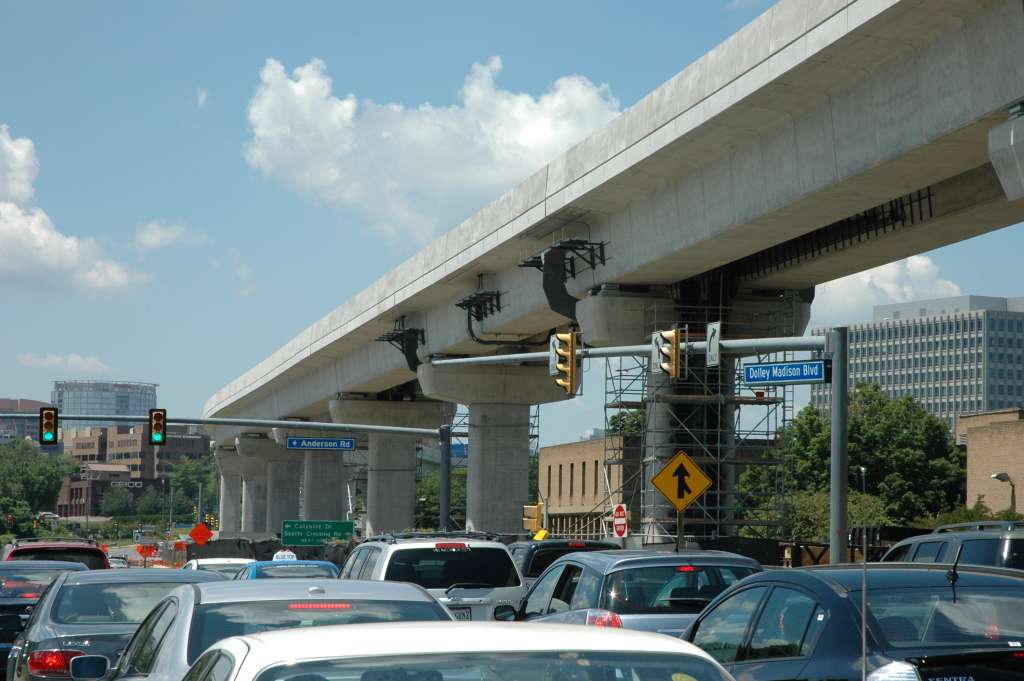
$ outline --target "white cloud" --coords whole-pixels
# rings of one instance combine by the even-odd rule
[[[204,88],[199,88],[197,92],[196,103],[198,109],[203,110],[206,105],[208,97],[208,90]]]
[[[15,139],[11,137],[8,126],[4,124],[0,126],[0,202],[12,202],[21,206],[30,201],[34,193],[33,184],[38,173],[38,162],[32,140],[27,138]]]
[[[47,213],[40,208],[26,205],[32,198],[34,191],[32,184],[39,170],[33,142],[28,138],[12,139],[6,125],[0,125],[0,255],[0,281],[8,280],[32,286],[52,286],[69,283],[79,288],[95,290],[119,289],[144,280],[146,275],[129,270],[118,262],[104,258],[101,250],[93,239],[65,235],[56,229]]]
[[[207,238],[205,234],[192,230],[182,224],[174,224],[166,225],[158,221],[152,221],[141,226],[137,231],[134,239],[135,247],[142,251],[146,251],[164,248],[180,243],[195,244],[205,242]]]
[[[812,326],[820,326],[871,320],[873,306],[885,304],[960,295],[962,290],[955,282],[940,278],[939,267],[926,255],[915,255],[906,259],[884,265],[823,284],[818,286],[812,309]]]
[[[28,368],[55,370],[60,370],[81,373],[99,374],[108,372],[110,368],[95,356],[82,356],[74,353],[65,355],[54,354],[38,355],[31,353],[24,353],[17,356],[17,363]]]
[[[459,91],[459,103],[451,106],[381,104],[349,94],[341,98],[332,93],[332,82],[325,63],[317,58],[289,73],[279,61],[268,59],[260,75],[261,81],[247,111],[253,137],[244,149],[248,162],[270,179],[294,191],[329,204],[353,208],[368,218],[375,228],[399,236],[423,239],[453,225],[618,114],[619,104],[606,85],[596,85],[579,74],[559,78],[540,96],[503,90],[495,84],[503,63],[495,56],[485,64],[474,64]]]

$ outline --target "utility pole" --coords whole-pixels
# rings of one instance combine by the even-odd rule
[[[848,488],[849,478],[847,422],[848,414],[847,327],[838,327],[829,332],[828,345],[832,360],[831,433],[831,456],[830,533],[829,537],[830,563],[835,564],[846,562],[848,557],[842,554],[848,549]]]
[[[202,521],[203,517],[202,512],[202,502],[203,498],[202,489],[202,485],[201,481],[198,485],[198,493],[197,516],[197,523]]]

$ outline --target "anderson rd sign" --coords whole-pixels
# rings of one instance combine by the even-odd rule
[[[827,367],[825,360],[802,361],[744,365],[744,383],[748,385],[808,384],[813,383],[826,383],[829,379]]]

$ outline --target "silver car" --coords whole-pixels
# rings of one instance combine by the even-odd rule
[[[270,580],[238,581],[204,584],[177,589],[156,605],[139,627],[116,667],[110,669],[110,662],[98,656],[85,656],[76,664],[72,660],[71,675],[77,681],[107,679],[111,681],[143,676],[149,681],[180,681],[191,665],[207,648],[224,638],[288,628],[302,628],[344,624],[403,621],[451,621],[451,615],[428,593],[417,585],[321,579],[317,580]]]

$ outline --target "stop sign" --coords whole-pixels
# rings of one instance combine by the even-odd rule
[[[613,533],[616,538],[626,538],[628,535],[628,524],[626,507],[622,504],[618,504],[613,508],[612,519]]]

